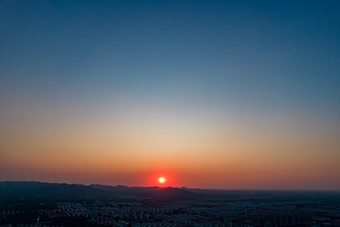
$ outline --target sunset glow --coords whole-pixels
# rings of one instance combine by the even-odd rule
[[[216,189],[315,189],[340,190],[340,32],[339,1],[325,4],[321,1],[252,1],[248,4],[241,1],[29,1],[0,1],[0,181],[15,180],[138,186],[211,188]]]
[[[160,177],[158,180],[160,184],[161,182],[161,184],[165,183],[166,179],[164,177]]]

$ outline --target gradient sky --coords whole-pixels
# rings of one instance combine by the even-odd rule
[[[118,184],[148,186],[157,185],[157,176],[167,177],[167,185],[208,188],[291,189],[323,189],[340,190],[340,1],[97,1],[20,1],[0,0],[0,180],[35,180],[52,182]]]

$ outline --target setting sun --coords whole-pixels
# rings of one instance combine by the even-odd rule
[[[160,177],[158,180],[160,184],[161,182],[161,184],[165,183],[166,179],[164,177]]]

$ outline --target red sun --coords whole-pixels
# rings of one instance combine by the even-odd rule
[[[166,181],[167,180],[163,177],[161,177],[158,179],[159,183],[164,184]]]

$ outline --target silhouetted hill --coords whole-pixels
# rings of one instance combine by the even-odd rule
[[[91,198],[97,196],[105,194],[100,190],[83,185],[75,184],[55,183],[33,182],[15,182],[7,181],[5,182],[0,182],[0,193],[3,197],[7,197],[27,199],[54,199],[58,200],[73,199],[78,199]]]
[[[182,200],[191,199],[195,197],[197,197],[196,193],[183,189],[179,188],[167,187],[168,188],[154,187],[129,187],[120,185],[116,186],[96,185],[90,185],[90,187],[102,190],[118,197],[121,196],[130,196],[140,198],[150,198],[162,200]]]
[[[54,183],[34,182],[17,182],[8,181],[4,182],[0,182],[0,193],[2,198],[15,198],[20,199],[43,200],[45,199],[66,200],[95,199],[105,197],[109,199],[133,199],[137,200],[144,199],[167,200],[185,200],[197,198],[197,194],[188,190],[170,187],[165,188],[155,187],[131,187],[119,185],[117,186],[95,185],[89,185],[89,186],[77,184]]]
[[[340,198],[339,192],[297,191],[268,191],[246,190],[224,190],[202,189],[179,188],[171,187],[131,187],[120,185],[115,186],[97,185],[98,184],[89,185],[57,183],[31,182],[21,182],[8,181],[4,182],[0,182],[0,201],[12,200],[15,201],[50,201],[101,200],[105,201],[109,200],[124,201],[148,200],[169,201],[191,200],[200,201],[220,201],[222,202],[247,200],[256,198],[259,201],[265,201],[269,198],[273,199],[290,201],[303,198],[306,200],[312,200],[316,198],[321,198],[325,200],[332,200]]]

